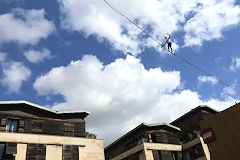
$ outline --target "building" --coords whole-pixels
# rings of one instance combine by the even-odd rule
[[[183,160],[205,159],[210,159],[210,154],[207,146],[200,135],[201,130],[199,122],[204,119],[211,115],[219,113],[208,106],[202,105],[193,109],[187,113],[175,120],[169,124],[165,123],[151,124],[147,124],[143,123],[138,126],[105,148],[105,156],[106,160]]]
[[[84,118],[88,116],[90,112],[83,111],[63,112],[59,112],[25,101],[0,101],[0,159],[13,160],[59,160],[104,160],[103,140],[91,139],[86,138],[85,123]]]
[[[179,139],[177,135],[178,132],[180,132],[180,129],[174,126],[165,123],[159,124],[147,124],[143,123],[138,126],[105,148],[106,160],[108,160],[113,159],[111,160],[119,159],[134,160],[141,159],[146,153],[146,148],[150,146],[151,147],[149,142],[154,143],[160,142],[168,144],[169,145],[161,144],[163,145],[156,146],[156,150],[154,147],[154,155],[155,157],[164,156],[166,157],[174,155],[175,156],[179,156],[179,152],[181,147]],[[164,152],[158,152],[159,147],[173,148],[173,152],[168,151]]]
[[[202,131],[202,135],[206,144],[208,145],[212,160],[239,160],[240,158],[240,133],[239,135],[240,129],[239,125],[240,123],[240,103],[237,103],[231,107],[218,113],[207,118],[200,122],[200,124]]]

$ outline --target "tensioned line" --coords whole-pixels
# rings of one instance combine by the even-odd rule
[[[218,80],[218,82],[236,91],[240,93],[240,90],[239,90],[234,87],[233,87],[219,78],[212,74],[211,74],[208,72],[195,65],[182,57],[174,53],[171,54],[173,55],[179,59],[180,60],[188,64],[194,68],[207,75],[213,77]],[[144,33],[149,37],[156,42],[162,47],[163,47],[162,43],[160,42],[155,38],[147,32],[133,21],[130,19],[124,14],[118,10],[118,9],[111,5],[108,1],[104,0],[104,1],[112,10],[126,19],[131,23],[133,24]],[[164,49],[168,50],[168,49],[164,47]]]

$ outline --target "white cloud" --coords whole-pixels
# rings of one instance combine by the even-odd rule
[[[6,53],[0,52],[0,62],[3,62],[6,58]]]
[[[240,20],[240,7],[235,4],[235,0],[214,0],[210,1],[206,0],[201,1],[195,0],[144,0],[140,2],[136,0],[129,1],[125,0],[107,0],[117,8],[124,13],[131,19],[135,21],[143,28],[149,32],[157,39],[163,43],[166,32],[171,33],[182,32],[183,30],[185,34],[184,38],[185,46],[201,46],[203,41],[209,41],[214,39],[218,39],[222,37],[222,31],[238,24]],[[156,43],[148,38],[134,26],[111,10],[103,1],[95,0],[89,0],[87,4],[84,0],[58,0],[61,5],[62,19],[62,23],[65,28],[83,33],[87,36],[94,35],[101,41],[107,40],[116,49],[121,50],[125,53],[130,52],[133,54],[138,54],[146,47],[152,47],[161,52],[162,50]],[[175,44],[176,48],[173,49],[178,50],[178,44]]]
[[[44,75],[37,78],[34,84],[34,87],[40,95],[50,96],[53,94],[59,94],[63,95],[65,102],[57,104],[53,107],[57,110],[87,110],[91,112],[90,116],[86,119],[88,129],[93,132],[98,134],[99,138],[103,138],[105,143],[108,144],[137,125],[143,122],[151,123],[154,122],[168,122],[174,119],[193,108],[201,104],[211,104],[212,107],[221,110],[233,104],[235,100],[228,98],[223,101],[215,99],[201,100],[197,92],[193,92],[189,90],[184,90],[180,91],[181,83],[180,73],[177,71],[163,71],[159,68],[145,69],[139,59],[129,55],[124,59],[117,59],[113,62],[104,66],[95,56],[85,55],[82,60],[72,62],[67,66],[58,67],[53,69]]]
[[[25,67],[23,63],[19,62],[12,61],[12,62],[3,63],[3,77],[0,81],[3,86],[7,86],[10,93],[15,92],[13,93],[18,93],[21,87],[23,82],[26,81],[27,81],[31,74],[31,71],[26,67]]]
[[[233,71],[238,71],[236,70],[240,69],[240,58],[238,57],[231,57],[232,59],[232,64],[230,66],[230,70]]]
[[[42,51],[32,50],[31,50],[24,52],[24,55],[28,60],[29,61],[33,63],[38,63],[44,60],[45,59],[49,59],[51,57],[51,53],[49,49],[46,48],[42,49]]]
[[[238,84],[238,80],[236,78],[233,83],[230,87],[225,87],[222,92],[221,95],[223,97],[231,95],[232,96],[236,95],[236,91],[237,93],[236,89],[235,89]]]
[[[218,57],[214,59],[214,61],[216,64],[220,64],[223,59],[223,57]]]
[[[201,83],[206,83],[207,82],[212,84],[213,85],[217,84],[218,82],[218,81],[215,77],[209,76],[198,76],[198,82]]]
[[[187,21],[186,25],[184,26],[184,30],[186,34],[184,38],[186,47],[187,46],[194,46],[192,45],[198,46],[202,45],[203,40],[204,41],[209,41],[209,40],[222,38],[222,32],[223,30],[233,26],[239,24],[240,18],[240,7],[234,4],[235,0],[212,0],[214,1],[202,0],[194,9],[195,13],[193,17]]]
[[[36,10],[35,9],[29,10],[20,9],[16,9],[11,12],[11,13],[0,15],[0,43],[4,43],[14,41],[14,42],[18,42],[20,44],[36,44],[39,40],[43,38],[47,38],[51,32],[52,33],[55,29],[55,26],[53,22],[48,20],[44,17],[45,13],[44,9]]]

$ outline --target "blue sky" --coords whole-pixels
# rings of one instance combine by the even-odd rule
[[[92,113],[86,120],[88,130],[95,133],[108,144],[124,133],[141,123],[169,122],[200,104],[206,104],[218,110],[222,110],[239,101],[239,93],[230,88],[219,83],[216,78],[205,75],[164,50],[153,41],[125,19],[113,12],[103,1],[95,0],[84,1],[80,0],[60,0],[56,1],[24,0],[0,0],[0,95],[2,101],[15,100],[25,100],[58,110],[86,110]],[[174,0],[170,2],[166,0],[144,0],[140,2],[136,0],[129,1],[125,0],[109,0],[109,2],[124,13],[161,42],[164,43],[164,36],[169,32],[172,36],[173,48],[175,53],[222,80],[238,90],[240,89],[239,80],[240,62],[239,49],[240,51],[239,40],[240,6],[239,2],[232,0],[218,0],[197,2],[197,0]]]

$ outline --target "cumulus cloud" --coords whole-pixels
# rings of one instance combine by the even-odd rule
[[[207,82],[212,84],[213,85],[217,84],[218,82],[218,81],[215,77],[209,76],[198,76],[198,81],[200,84],[203,83],[207,83]]]
[[[0,52],[0,62],[3,62],[6,58],[6,53]]]
[[[45,13],[46,12],[42,9],[38,10],[33,9],[31,10],[26,10],[18,8],[18,9],[13,10],[11,13],[0,15],[0,43],[13,42],[11,41],[16,42],[20,44],[36,44],[39,40],[43,38],[47,38],[51,32],[52,33],[55,29],[55,26],[53,22],[48,20],[44,17]]]
[[[110,64],[104,65],[94,56],[87,55],[81,60],[73,61],[67,66],[63,66],[52,69],[47,73],[38,77],[34,83],[34,87],[40,95],[50,96],[57,94],[63,95],[65,102],[55,104],[54,109],[59,110],[87,110],[91,112],[90,116],[87,119],[87,126],[90,131],[98,134],[99,138],[103,138],[106,144],[108,144],[137,125],[143,122],[151,123],[158,122],[168,122],[174,119],[200,104],[209,104],[213,107],[220,110],[233,104],[234,100],[229,98],[222,101],[213,99],[207,100],[201,100],[199,94],[190,90],[180,90],[181,84],[181,77],[179,71],[164,71],[160,68],[146,69],[141,62],[141,60],[129,55],[124,59],[117,59]]]
[[[235,6],[234,2],[236,1],[232,0],[225,0],[217,1],[219,0],[210,1],[206,1],[204,0],[194,7],[195,14],[194,15],[191,19],[189,19],[184,27],[184,32],[185,30],[186,34],[184,38],[185,42],[185,46],[194,46],[192,45],[198,46],[202,45],[203,40],[204,41],[208,41],[214,39],[218,39],[222,37],[222,31],[237,24],[239,24],[240,18],[240,8],[239,6]]]
[[[232,58],[232,62],[230,66],[230,70],[233,71],[238,71],[236,70],[240,69],[240,58],[238,57],[230,57]]]
[[[30,69],[27,68],[23,63],[19,62],[11,61],[13,62],[5,62],[2,64],[3,68],[2,73],[3,71],[3,77],[0,81],[3,86],[7,86],[10,93],[18,93],[21,87],[23,82],[28,80],[29,76],[30,78],[31,73]]]
[[[235,78],[233,84],[229,87],[225,87],[222,92],[221,95],[222,96],[224,97],[229,95],[233,96],[236,95],[236,91],[237,93],[236,89],[235,89],[238,84],[238,80],[236,79]]]
[[[170,0],[142,0],[139,4],[139,0],[133,0],[130,2],[126,0],[108,0],[111,4],[124,13],[131,19],[135,21],[138,25],[150,33],[150,34],[164,44],[164,37],[167,32],[170,33],[184,32],[185,34],[184,38],[185,46],[201,46],[202,42],[222,38],[222,31],[238,24],[240,20],[240,7],[235,4],[235,0],[215,0],[209,1],[205,0],[201,1],[195,0]],[[87,4],[84,0],[58,0],[61,5],[62,19],[62,26],[67,29],[84,33],[86,36],[93,35],[97,37],[99,41],[103,41],[107,40],[115,49],[120,50],[126,53],[130,52],[135,55],[139,53],[146,48],[152,47],[161,53],[162,49],[157,44],[141,32],[134,26],[111,10],[103,1],[95,0],[89,0]],[[178,49],[177,41],[173,39],[174,45],[176,46],[175,50]]]
[[[45,59],[49,59],[51,57],[51,53],[49,49],[46,48],[42,49],[42,51],[32,50],[31,50],[24,52],[24,55],[27,59],[29,61],[32,63],[38,63],[44,60]]]

